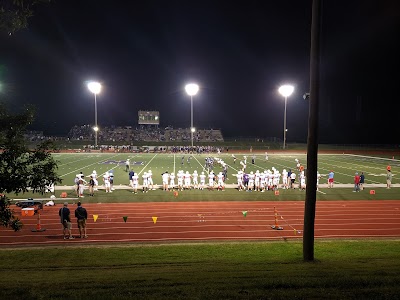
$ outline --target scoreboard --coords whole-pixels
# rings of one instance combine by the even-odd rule
[[[160,123],[159,111],[144,111],[140,110],[138,113],[138,124],[141,125],[159,125]]]

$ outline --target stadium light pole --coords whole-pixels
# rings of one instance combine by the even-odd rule
[[[287,98],[293,93],[294,89],[295,88],[291,85],[283,85],[278,89],[279,93],[284,97],[285,106],[284,104],[284,132],[283,145],[283,149],[287,148],[286,147],[286,135],[287,131],[286,124],[286,120],[287,102]]]
[[[191,134],[191,145],[193,148],[193,134],[195,130],[195,129],[193,126],[193,96],[194,96],[198,93],[199,89],[199,87],[198,85],[194,83],[190,83],[185,86],[186,93],[190,96],[191,100],[191,130],[190,128]]]
[[[97,148],[97,139],[99,128],[98,129],[97,116],[97,94],[99,94],[101,90],[101,84],[98,82],[89,82],[87,86],[91,93],[92,92],[94,94],[95,106],[95,127],[93,128],[95,132],[95,148]]]

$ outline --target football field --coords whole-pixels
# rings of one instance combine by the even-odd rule
[[[276,169],[281,173],[283,169],[296,171],[296,158],[307,169],[306,154],[269,154],[267,161],[264,154],[232,154],[237,158],[235,162],[231,153],[217,154],[191,154],[143,153],[58,153],[53,156],[59,163],[58,173],[63,180],[59,188],[73,185],[76,174],[82,172],[86,177],[96,170],[100,182],[105,172],[113,171],[116,187],[130,184],[125,167],[126,160],[130,158],[130,169],[139,174],[139,185],[141,176],[145,172],[152,171],[154,184],[161,185],[161,174],[166,171],[176,174],[178,170],[188,171],[192,174],[195,170],[199,173],[205,171],[205,159],[209,157],[222,159],[228,166],[228,184],[236,184],[234,175],[241,169],[240,161],[247,157],[246,173]],[[380,157],[343,154],[320,154],[318,160],[318,170],[322,177],[320,181],[322,189],[326,183],[328,173],[332,170],[335,174],[335,184],[339,187],[352,186],[355,172],[364,172],[366,180],[366,186],[377,187],[386,187],[386,168],[390,164],[393,175],[393,183],[396,183],[397,171],[400,165],[400,160]],[[222,171],[221,165],[214,162],[214,174]],[[255,159],[252,165],[253,155]]]

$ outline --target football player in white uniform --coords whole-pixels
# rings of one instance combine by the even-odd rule
[[[152,176],[152,172],[150,169],[147,174],[148,174],[148,179],[149,191],[150,189],[153,190],[157,190],[154,187],[154,185]]]
[[[203,190],[205,186],[206,174],[205,176],[204,172],[202,172],[199,177],[200,177],[200,190]]]
[[[139,177],[138,177],[137,173],[133,173],[135,174],[132,177],[132,183],[133,193],[136,194],[137,194],[137,190],[139,181]]]
[[[190,171],[186,171],[186,173],[184,175],[184,188],[187,189],[191,189],[191,176],[189,172]]]
[[[211,171],[208,176],[209,182],[209,189],[213,190],[214,188],[214,182],[215,174]]]
[[[217,176],[218,179],[217,186],[218,191],[224,191],[224,177],[222,172],[219,172]]]
[[[145,173],[142,175],[143,184],[142,187],[142,191],[143,193],[147,193],[148,191],[148,176],[147,172],[143,172]]]
[[[108,172],[106,172],[103,177],[103,180],[105,188],[106,193],[110,193],[112,192],[111,190],[110,177]]]
[[[177,180],[178,190],[183,191],[183,179],[184,175],[182,170],[179,170],[177,174]]]
[[[170,181],[169,184],[169,188],[170,188],[174,189],[175,187],[175,174],[173,173],[171,173],[169,177]]]
[[[198,175],[197,170],[195,170],[192,175],[193,179],[193,186],[196,190],[197,189],[199,188],[198,183]]]
[[[283,169],[282,173],[282,177],[283,189],[288,189],[288,173],[286,169]]]
[[[169,189],[168,183],[169,177],[168,171],[167,171],[163,173],[162,174],[163,190],[166,191],[170,190]]]

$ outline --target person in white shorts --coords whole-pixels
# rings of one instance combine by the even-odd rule
[[[167,170],[166,172],[162,173],[162,174],[163,190],[166,191],[170,190],[169,189],[168,182],[169,178],[169,174]]]
[[[143,172],[145,173],[142,175],[143,184],[142,187],[142,191],[143,193],[147,193],[148,191],[148,176],[147,172]]]
[[[189,172],[190,171],[186,171],[186,173],[184,175],[184,188],[187,189],[191,189],[191,176]]]
[[[205,172],[202,172],[199,177],[200,177],[200,190],[203,190],[205,186],[206,176],[204,173]]]
[[[134,175],[132,177],[132,181],[131,185],[132,183],[133,193],[136,194],[137,194],[138,184],[139,178],[137,174],[138,173],[134,173]]]
[[[288,173],[286,169],[283,169],[282,173],[282,177],[283,189],[288,189]]]
[[[260,191],[260,173],[258,169],[255,174],[254,183],[255,189],[256,191]]]
[[[178,190],[181,190],[182,192],[183,188],[183,177],[184,175],[182,170],[179,170],[177,174],[177,180]]]
[[[170,181],[169,184],[169,188],[174,189],[175,187],[175,174],[173,173],[171,173],[169,177]]]
[[[193,186],[196,190],[197,189],[199,188],[198,183],[198,175],[197,170],[195,170],[192,175],[193,179]]]
[[[218,191],[224,191],[224,177],[222,172],[219,172],[217,176],[218,180],[217,184],[218,188],[217,186]]]
[[[244,172],[240,171],[236,174],[237,182],[237,186],[239,191],[242,191],[244,189],[243,182],[243,173]]]
[[[106,193],[112,193],[111,189],[110,178],[109,174],[110,173],[106,172],[103,177],[103,180],[105,188]]]
[[[153,190],[157,190],[154,188],[154,184],[152,176],[152,171],[150,170],[147,172],[148,176],[148,181],[149,191],[150,189]]]
[[[294,185],[296,177],[296,176],[295,172],[292,172],[290,177],[291,183],[292,188],[295,189],[295,185]]]
[[[265,192],[265,180],[266,174],[265,172],[261,172],[259,175],[259,188],[260,192]]]
[[[251,192],[253,190],[254,186],[254,182],[255,176],[252,170],[249,175],[248,188],[247,190]]]
[[[305,172],[303,171],[301,171],[299,178],[300,176],[300,188],[301,190],[305,190],[306,188],[306,179]]]
[[[211,171],[208,176],[209,182],[209,189],[213,190],[214,188],[214,182],[215,174]]]

